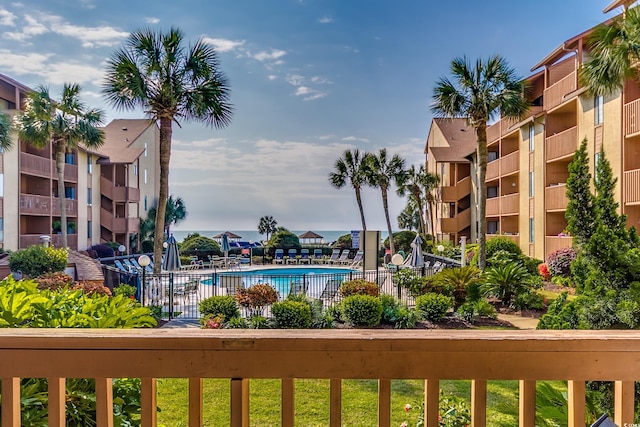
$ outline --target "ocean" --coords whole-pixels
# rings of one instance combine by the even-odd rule
[[[248,241],[259,242],[266,239],[266,235],[262,235],[257,232],[257,230],[174,230],[170,231],[174,236],[177,242],[181,242],[188,235],[196,232],[203,236],[212,238],[213,236],[229,231],[238,235],[241,236],[241,241]],[[312,230],[321,236],[325,243],[331,243],[337,240],[341,236],[345,234],[350,234],[350,231],[328,230]],[[309,230],[291,230],[295,235],[300,235]],[[383,241],[389,234],[385,231],[381,231],[381,237]]]

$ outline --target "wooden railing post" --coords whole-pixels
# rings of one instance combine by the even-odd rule
[[[1,379],[2,383],[1,387],[2,399],[2,421],[1,425],[4,427],[21,427],[20,398],[20,378],[10,377],[8,378],[4,377]]]
[[[536,395],[536,382],[533,380],[519,380],[519,427],[535,427],[535,417]]]
[[[341,397],[342,399],[341,391],[342,379],[330,379],[330,427],[341,427]]]
[[[473,427],[486,427],[486,413],[487,391],[487,380],[472,380],[471,385],[471,414],[472,418],[471,425]]]
[[[113,387],[112,378],[95,378],[96,388],[96,422],[98,427],[113,427]]]
[[[189,427],[201,427],[203,424],[203,382],[202,378],[189,378]]]
[[[424,390],[425,394],[424,416],[425,424],[424,422],[425,427],[438,427],[439,423],[438,421],[439,413],[439,380],[435,379],[425,380]]]
[[[586,425],[585,414],[585,381],[577,381],[569,380],[567,386],[568,384],[568,427],[582,427]]]
[[[615,405],[614,414],[615,412],[614,422],[619,426],[630,425],[634,419],[634,381],[615,381]]]
[[[249,380],[240,378],[232,378],[230,383],[231,389],[231,427],[249,427]]]
[[[141,378],[141,421],[142,427],[156,427],[157,423],[157,382],[155,378]]]
[[[390,419],[391,415],[391,381],[387,379],[381,379],[377,382],[379,383],[378,396],[378,427],[390,427],[391,421]]]
[[[66,399],[65,401],[66,393],[66,382],[65,378],[47,378],[48,386],[48,427],[66,427]]]
[[[294,425],[295,412],[294,397],[295,396],[294,381],[293,379],[281,379],[282,386],[281,401],[281,425],[284,427],[293,427]]]

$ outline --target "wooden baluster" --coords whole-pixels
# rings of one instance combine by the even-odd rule
[[[341,427],[341,389],[342,379],[330,379],[330,427]]]
[[[568,383],[568,427],[582,427],[586,425],[585,414],[585,381],[577,381],[569,380]]]
[[[294,415],[295,411],[294,404],[294,379],[281,379],[282,386],[281,407],[282,415],[282,421],[281,425],[284,427],[294,427]]]
[[[1,378],[2,384],[1,388],[2,398],[2,427],[21,427],[20,398],[20,378],[10,377],[10,378]]]
[[[233,378],[231,381],[231,427],[249,427],[249,379]]]
[[[614,421],[618,426],[622,426],[632,424],[634,420],[634,381],[615,381],[615,407],[614,411],[615,417]]]
[[[203,378],[189,378],[189,427],[201,427],[203,424]]]
[[[519,427],[535,427],[536,383],[534,380],[519,380]]]
[[[113,387],[111,378],[95,378],[96,388],[96,422],[98,427],[113,427]]]
[[[155,427],[157,424],[157,382],[155,378],[141,378],[141,419],[142,427]]]
[[[379,379],[378,402],[378,427],[390,427],[391,407],[391,381],[387,379]]]
[[[66,382],[65,378],[48,378],[48,427],[66,427],[66,399],[65,401],[66,393]]]
[[[439,380],[435,379],[428,380],[425,380],[424,391],[425,395],[424,400],[425,400],[424,413],[425,427],[438,427],[439,407]]]
[[[471,385],[471,412],[472,420],[471,427],[486,427],[486,413],[487,391],[487,380],[472,380]]]

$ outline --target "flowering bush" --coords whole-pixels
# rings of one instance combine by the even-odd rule
[[[218,316],[212,316],[205,318],[202,322],[202,328],[205,329],[218,329],[222,328],[224,319],[224,317],[220,315],[216,315]]]
[[[375,283],[367,281],[363,279],[355,279],[357,280],[346,281],[340,288],[340,293],[343,298],[348,296],[355,295],[368,295],[376,297],[379,295],[379,287]]]
[[[551,274],[546,263],[542,263],[538,265],[538,270],[543,279],[543,280],[548,281],[551,279]]]
[[[112,295],[111,290],[100,283],[87,281],[80,281],[75,283],[72,287],[73,290],[82,290],[86,294],[90,296],[98,295],[111,297]]]
[[[52,272],[50,273],[46,273],[39,276],[33,280],[37,283],[38,289],[42,290],[46,289],[55,290],[66,287],[70,287],[73,282],[73,278],[70,276],[62,272]]]
[[[268,284],[257,284],[249,288],[242,288],[237,291],[235,296],[236,300],[240,306],[251,309],[254,314],[261,313],[263,308],[268,305],[275,303],[278,299],[278,294],[276,290]]]
[[[570,247],[559,249],[550,254],[547,258],[547,265],[549,270],[552,275],[557,276],[568,276],[570,273],[570,266],[572,262],[576,259],[577,255],[574,249]]]

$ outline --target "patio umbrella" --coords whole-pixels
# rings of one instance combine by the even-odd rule
[[[228,236],[227,234],[223,234],[222,237],[221,245],[221,249],[224,253],[225,258],[228,257],[228,253],[230,249],[230,246]]]
[[[172,233],[167,242],[168,246],[167,247],[162,267],[164,271],[169,271],[180,270],[181,265],[177,243]]]
[[[416,267],[422,267],[424,264],[422,249],[421,244],[422,246],[422,240],[417,233],[414,239],[411,244],[412,250],[409,256],[403,265],[407,266]]]

